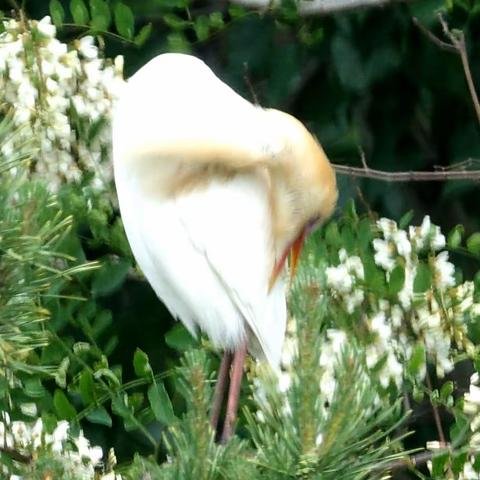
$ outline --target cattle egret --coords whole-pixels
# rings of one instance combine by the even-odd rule
[[[150,61],[129,79],[121,95],[113,118],[113,150],[115,179],[121,214],[128,239],[137,262],[158,296],[194,336],[199,328],[208,335],[214,345],[224,350],[212,408],[212,425],[216,428],[226,382],[230,371],[230,383],[222,439],[226,442],[233,432],[245,356],[248,349],[254,356],[265,358],[275,368],[279,364],[286,323],[286,284],[284,273],[287,256],[291,253],[290,270],[294,270],[305,237],[312,228],[331,214],[337,198],[335,174],[320,145],[299,121],[288,114],[272,109],[263,109],[245,100],[219,79],[204,62],[192,56],[180,54],[163,54]]]

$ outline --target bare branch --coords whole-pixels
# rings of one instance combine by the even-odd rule
[[[440,443],[444,446],[446,445],[446,438],[444,433],[440,415],[438,408],[432,401],[431,405],[438,434]],[[426,381],[428,389],[432,392],[433,390],[431,380],[427,369],[426,374]]]
[[[403,470],[409,468],[416,468],[420,467],[424,465],[435,456],[443,454],[449,451],[448,449],[443,449],[433,452],[429,451],[425,451],[414,455],[401,458],[379,466],[378,470],[385,471],[394,471]]]
[[[391,172],[362,167],[355,167],[336,164],[332,164],[338,174],[356,177],[367,178],[389,182],[417,182],[459,180],[480,181],[480,170],[455,170],[429,171],[413,171]]]
[[[32,457],[28,455],[22,453],[12,448],[4,447],[0,447],[0,453],[3,453],[7,455],[13,460],[18,461],[16,462],[27,464],[31,462],[32,461]]]
[[[437,46],[441,49],[449,52],[459,54],[459,51],[453,45],[443,41],[429,30],[422,24],[420,22],[416,17],[412,17],[412,20],[415,26],[431,41]]]
[[[368,7],[380,7],[391,4],[410,1],[408,0],[297,0],[298,11],[300,15],[308,16],[309,15],[323,15],[342,11]],[[228,0],[232,3],[249,8],[264,10],[268,10],[277,7],[281,5],[281,0]]]
[[[450,40],[459,53],[461,58],[465,76],[479,124],[480,122],[480,104],[473,80],[473,79],[469,63],[467,50],[465,40],[464,32],[460,30],[451,31],[448,25],[440,13],[438,16],[443,29],[444,33]]]

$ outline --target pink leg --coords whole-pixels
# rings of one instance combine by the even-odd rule
[[[221,439],[221,443],[224,444],[229,440],[233,433],[234,425],[236,420],[237,414],[241,383],[247,349],[247,344],[246,342],[235,352],[232,364],[232,370],[227,405],[225,420]]]
[[[228,373],[230,369],[232,362],[232,353],[225,350],[220,366],[217,380],[214,393],[210,422],[213,430],[216,431],[220,414],[222,402],[225,394],[228,378]]]

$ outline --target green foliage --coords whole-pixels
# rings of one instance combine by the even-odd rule
[[[218,361],[205,340],[197,342],[180,323],[173,323],[135,267],[111,191],[96,191],[85,176],[76,184],[64,184],[54,197],[41,182],[26,179],[31,148],[1,156],[0,213],[0,355],[5,374],[0,381],[1,409],[10,411],[13,421],[41,415],[51,433],[59,419],[69,419],[73,429],[83,428],[92,440],[117,450],[124,478],[266,478],[384,478],[389,467],[411,446],[421,448],[441,435],[430,421],[434,407],[439,409],[448,448],[433,448],[431,478],[459,478],[470,464],[479,469],[474,444],[476,410],[465,394],[466,371],[478,363],[479,315],[465,304],[480,301],[478,200],[475,185],[465,182],[433,185],[385,186],[367,179],[358,183],[339,177],[341,213],[312,238],[304,251],[303,266],[288,300],[294,322],[287,339],[299,348],[290,363],[283,366],[278,380],[261,371],[243,392],[237,437],[225,447],[216,444],[208,421],[214,368]],[[124,52],[129,74],[155,54],[165,51],[200,53],[213,64],[218,75],[247,97],[258,96],[261,105],[284,108],[307,122],[334,162],[358,165],[360,149],[371,167],[389,170],[426,170],[478,157],[480,140],[460,61],[439,49],[411,23],[412,15],[444,41],[436,13],[442,8],[450,27],[465,30],[474,79],[477,84],[479,5],[465,0],[419,2],[329,16],[300,17],[294,2],[282,2],[278,8],[259,13],[231,3],[226,8],[198,5],[188,0],[149,1],[51,0],[47,2],[25,2],[27,14],[36,19],[49,12],[62,37],[69,39],[91,33],[99,37],[109,53]],[[428,245],[418,250],[418,264],[412,278],[410,260],[381,231],[372,210],[399,220],[397,228],[407,230],[425,211],[449,230],[446,249],[455,265],[454,285],[439,288],[438,250]],[[365,273],[345,296],[329,284],[328,268],[340,266],[357,256]],[[68,478],[61,461],[48,453],[33,461],[33,478]],[[104,121],[79,121],[73,126],[93,149]],[[372,244],[376,239],[391,243],[393,269],[382,268]],[[19,474],[25,472],[10,452],[1,452],[1,462]],[[343,199],[356,195],[358,186],[367,215]],[[420,431],[405,440],[407,404],[414,410],[407,428]],[[411,308],[402,304],[403,291],[411,286],[414,296]],[[346,342],[337,351],[332,347],[343,334]],[[1,140],[9,132],[7,122],[0,127]],[[438,320],[441,329],[423,328]],[[326,375],[334,362],[334,379]],[[436,235],[430,228],[427,243]],[[461,287],[472,294],[461,297]],[[433,385],[427,386],[428,371]]]

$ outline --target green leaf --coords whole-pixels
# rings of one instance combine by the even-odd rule
[[[93,375],[87,370],[83,370],[80,376],[79,385],[80,394],[83,402],[85,406],[89,405],[90,403],[94,401],[94,386]]]
[[[102,296],[110,294],[122,285],[126,277],[131,266],[130,261],[124,258],[113,260],[110,259],[103,262],[101,268],[94,273],[93,280],[91,286],[93,296]]]
[[[462,443],[469,430],[470,424],[470,420],[461,412],[457,411],[455,417],[455,423],[451,426],[450,430],[450,434],[451,442],[456,446]]]
[[[334,247],[339,247],[342,245],[342,241],[338,227],[338,226],[337,222],[330,222],[327,226],[325,232],[325,239],[328,244]]]
[[[135,37],[134,42],[139,47],[143,45],[148,39],[149,38],[152,31],[152,24],[150,23],[141,28],[139,32]]]
[[[360,222],[358,228],[358,243],[361,249],[364,250],[368,248],[371,241],[373,237],[373,234],[371,226],[371,222],[369,218],[363,218]]]
[[[50,0],[49,9],[50,15],[54,24],[58,27],[62,25],[64,21],[65,17],[65,12],[63,7],[59,0]]]
[[[349,254],[355,253],[356,243],[356,239],[351,225],[348,223],[343,225],[341,229],[341,236],[342,244]]]
[[[466,242],[467,249],[473,254],[476,255],[480,255],[480,232],[476,232],[469,237]]]
[[[171,425],[174,421],[176,417],[175,417],[172,405],[163,383],[156,383],[156,382],[150,386],[148,390],[148,397],[151,407],[156,419],[166,425]]]
[[[121,417],[125,420],[128,420],[132,418],[133,414],[127,400],[129,398],[125,395],[118,395],[112,399],[112,411],[117,415]]]
[[[405,270],[403,266],[398,265],[391,271],[388,286],[389,293],[393,295],[398,294],[402,289],[404,285],[405,281]]]
[[[39,378],[32,378],[24,381],[24,391],[27,396],[34,398],[40,398],[44,397],[47,393],[46,389],[43,386]]]
[[[449,454],[447,451],[446,453],[438,455],[434,455],[432,458],[432,478],[443,478],[446,466],[449,459]]]
[[[135,374],[139,377],[144,377],[149,378],[152,374],[152,369],[150,365],[148,355],[144,352],[141,349],[137,348],[134,354],[133,362]]]
[[[66,387],[66,381],[68,369],[70,365],[70,358],[68,357],[64,357],[61,362],[54,375],[55,381],[59,387],[64,388]]]
[[[410,223],[413,218],[414,214],[413,210],[410,210],[404,214],[399,221],[398,225],[400,229],[405,229]]]
[[[468,458],[468,452],[464,451],[466,452],[453,452],[452,455],[451,466],[453,473],[457,474],[461,473],[464,469],[464,466]]]
[[[464,229],[463,225],[458,225],[455,227],[449,232],[447,240],[447,244],[449,248],[454,249],[459,247],[461,243],[463,234],[464,233]]]
[[[114,13],[115,25],[118,32],[124,37],[128,39],[132,39],[134,34],[134,16],[130,8],[126,5],[120,2],[115,5]]]
[[[429,266],[422,262],[419,262],[416,274],[413,285],[413,289],[414,293],[423,293],[431,287],[432,283],[432,275]]]
[[[62,390],[56,389],[54,394],[53,401],[55,409],[59,418],[61,419],[70,420],[74,419],[76,415],[76,411],[74,407],[70,402]]]
[[[91,25],[95,30],[102,31],[108,31],[111,21],[111,15],[109,7],[107,3],[103,0],[90,0],[91,20]]]
[[[220,29],[224,27],[224,21],[223,16],[221,12],[212,12],[209,16],[210,25],[211,27],[216,29]]]
[[[173,52],[182,53],[190,53],[191,51],[190,43],[188,41],[185,35],[181,32],[173,32],[167,35],[167,43],[169,51]]]
[[[417,343],[413,350],[407,366],[407,371],[412,375],[416,376],[425,365],[426,361],[425,352],[425,347],[423,343]]]
[[[246,14],[246,9],[243,7],[239,5],[234,4],[230,4],[228,8],[228,12],[231,18],[234,19],[240,18],[245,16]]]
[[[386,287],[385,282],[385,276],[383,272],[376,265],[373,256],[368,255],[361,259],[364,266],[365,283],[368,289],[377,295],[382,296],[385,294]]]
[[[83,0],[70,0],[70,11],[73,18],[74,23],[81,25],[87,25],[89,21],[89,13],[87,8]]]
[[[196,18],[193,26],[196,36],[199,41],[204,41],[208,39],[210,31],[210,23],[208,17],[205,15],[201,15]]]
[[[164,23],[169,27],[176,30],[182,30],[188,26],[191,23],[177,15],[170,13],[163,15],[162,19],[163,19]]]
[[[86,419],[92,423],[103,425],[108,427],[112,427],[112,421],[111,417],[107,411],[103,406],[100,406],[87,414]]]
[[[454,383],[451,381],[446,381],[442,386],[440,392],[440,398],[443,402],[447,402],[449,396],[453,393],[454,389]]]
[[[185,351],[195,345],[196,341],[188,331],[181,323],[177,323],[166,333],[164,338],[167,345],[172,348],[181,352]]]

